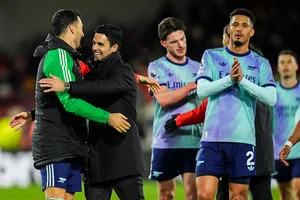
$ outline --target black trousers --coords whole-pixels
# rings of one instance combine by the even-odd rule
[[[112,181],[99,184],[92,184],[86,183],[84,184],[85,194],[86,200],[110,200],[113,189],[115,191],[120,200],[144,200],[143,186],[143,182],[142,175],[138,175],[130,176]]]
[[[271,187],[271,175],[258,175],[260,176],[255,176],[251,177],[250,181],[249,188],[251,192],[253,200],[272,200]],[[222,180],[219,183],[217,195],[217,200],[229,200],[229,189],[228,176],[222,176]]]

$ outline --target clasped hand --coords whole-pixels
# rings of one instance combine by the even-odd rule
[[[242,69],[240,65],[240,62],[235,58],[237,57],[234,57],[234,61],[231,68],[230,76],[232,81],[235,81],[240,82],[243,78],[243,74]]]

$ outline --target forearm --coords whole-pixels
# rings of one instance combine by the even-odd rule
[[[131,86],[131,82],[127,81],[121,81],[117,82],[111,81],[93,81],[95,82],[89,81],[75,81],[77,82],[72,81],[71,83],[70,81],[70,90],[67,92],[69,93],[73,96],[107,96],[125,93],[129,90]]]
[[[204,122],[206,110],[207,105],[208,101],[208,99],[205,99],[202,104],[193,110],[183,113],[184,114],[179,114],[176,118],[176,123],[177,127],[185,126],[190,125],[196,124]]]
[[[251,82],[245,78],[244,78],[239,82],[239,86],[247,91],[250,95],[254,97],[260,101],[270,106],[274,106],[277,100],[276,89],[276,88],[272,86],[262,87],[255,84]]]
[[[94,106],[80,99],[75,98],[71,98],[69,94],[65,93],[57,93],[60,100],[63,106],[67,112],[74,113],[75,115],[83,117],[87,119],[95,121],[101,123],[107,123],[110,113]]]
[[[136,84],[135,77],[133,73],[129,70],[120,69],[124,71],[112,72],[110,78],[105,79],[100,81],[94,80],[96,81],[74,81],[70,82],[70,89],[68,92],[74,96],[109,96],[122,94],[127,92],[128,91],[132,88],[132,84]]]
[[[214,95],[218,94],[229,87],[233,85],[234,82],[231,80],[230,75],[228,75],[218,80],[212,82],[205,79],[199,79],[197,82],[197,93],[199,97],[199,98],[203,99],[208,97]]]
[[[195,110],[197,109],[193,110],[192,110],[188,112],[181,114],[179,114],[176,118],[176,123],[177,127],[180,127],[190,125],[196,124],[204,122],[204,117],[200,116],[197,116],[197,112]]]
[[[289,138],[288,141],[289,141],[294,145],[300,141],[300,122],[299,120],[292,134]]]
[[[165,92],[161,92],[157,94],[155,94],[155,97],[159,104],[164,107],[167,106],[174,104],[180,101],[186,97],[190,92],[194,90],[194,88],[189,85],[187,85],[183,87],[176,90],[171,91],[167,91],[167,88]]]

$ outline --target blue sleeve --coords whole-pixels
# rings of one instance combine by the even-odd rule
[[[163,68],[156,63],[155,62],[151,62],[148,67],[148,76],[152,78],[158,82],[161,86],[167,86],[167,82],[165,73],[164,72]]]
[[[239,83],[240,87],[246,90],[249,94],[257,99],[262,102],[270,106],[274,106],[277,100],[277,98],[275,84],[271,85],[264,84],[263,87],[257,85],[251,82],[245,78],[243,78]]]
[[[200,79],[206,79],[210,81],[213,81],[213,68],[214,66],[211,59],[211,56],[207,50],[206,50],[203,55],[201,61],[199,69],[197,75],[196,82]]]
[[[211,82],[206,79],[199,79],[197,83],[197,95],[198,95],[200,99],[204,99],[210,96],[215,95],[221,92],[225,89],[233,85],[234,82],[231,79],[230,75],[228,75],[218,80]]]
[[[272,69],[268,60],[266,58],[262,63],[260,67],[260,69],[258,77],[258,85],[264,87],[268,86],[272,86],[276,87],[276,86],[273,75]]]

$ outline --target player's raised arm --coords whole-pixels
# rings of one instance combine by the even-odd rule
[[[175,90],[169,91],[167,85],[166,79],[165,77],[166,75],[160,67],[154,63],[150,63],[149,67],[148,68],[148,72],[149,76],[153,78],[160,84],[161,88],[161,89],[158,93],[154,94],[155,97],[158,103],[163,107],[168,106],[174,104],[178,102],[184,98],[191,92],[196,89],[197,86],[196,83],[192,82],[182,87]]]
[[[215,95],[221,92],[225,89],[233,85],[235,77],[233,77],[233,72],[232,72],[224,77],[215,81],[213,80],[213,76],[215,67],[212,63],[211,60],[211,56],[209,52],[210,51],[205,51],[203,55],[201,64],[199,68],[198,75],[196,79],[197,83],[197,93],[199,97],[199,98],[204,99],[210,96]],[[238,63],[234,62],[233,66],[237,64]]]
[[[260,69],[259,67],[258,85],[255,84],[251,82],[244,77],[243,76],[241,71],[240,76],[238,79],[239,85],[246,90],[249,94],[257,99],[262,102],[270,106],[274,106],[277,100],[276,90],[276,86],[274,80],[271,67],[268,60],[264,59],[261,64]]]

